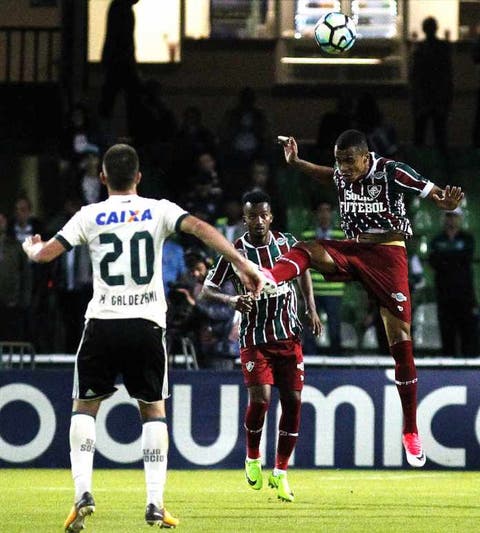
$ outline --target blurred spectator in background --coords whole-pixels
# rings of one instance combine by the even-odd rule
[[[243,171],[248,168],[256,158],[265,158],[268,153],[269,143],[268,125],[265,112],[256,106],[256,96],[254,90],[250,87],[245,87],[239,92],[237,104],[226,112],[221,139],[224,148],[223,153],[226,165],[228,163],[230,173],[234,174],[238,172],[241,176]],[[237,180],[232,176],[234,182]]]
[[[433,128],[435,146],[441,151],[445,151],[447,147],[447,121],[453,98],[453,74],[450,43],[435,36],[438,28],[436,18],[428,17],[422,22],[422,28],[425,34],[425,40],[415,44],[411,60],[410,81],[414,122],[414,144],[419,147],[425,144],[427,129],[431,120]]]
[[[67,161],[76,162],[83,153],[90,150],[96,150],[98,154],[100,141],[99,136],[94,130],[91,123],[89,109],[84,103],[77,102],[73,107],[67,119],[66,127],[62,139],[63,144],[62,151],[62,155]]]
[[[202,151],[198,153],[195,162],[195,173],[193,177],[193,185],[198,177],[207,176],[210,180],[212,187],[212,192],[220,197],[223,192],[221,188],[221,180],[218,173],[217,165],[217,161],[214,155],[209,152]]]
[[[354,104],[351,95],[343,90],[337,98],[335,110],[325,112],[321,117],[318,126],[316,144],[316,159],[323,161],[327,161],[331,159],[331,148],[340,134],[347,129],[351,129],[353,125],[353,110]]]
[[[193,171],[193,165],[196,157],[202,153],[207,153],[216,154],[217,148],[217,141],[214,134],[203,124],[201,110],[195,106],[188,106],[184,111],[182,119],[176,138],[176,146],[179,153],[177,157],[179,163],[183,163],[190,166],[190,171]]]
[[[272,210],[275,214],[275,219],[273,223],[275,228],[286,227],[287,220],[285,203],[281,193],[277,188],[275,180],[272,179],[272,172],[268,163],[265,160],[257,159],[252,162],[250,169],[250,180],[246,188],[247,191],[251,191],[262,192],[266,194],[270,197],[271,201]]]
[[[30,286],[31,294],[25,298],[30,302],[30,307],[25,317],[26,323],[25,330],[26,340],[33,342],[37,351],[42,351],[47,348],[48,341],[46,333],[47,329],[45,326],[48,321],[48,283],[50,267],[43,264],[29,263],[30,276],[32,281]],[[43,232],[43,225],[41,221],[33,215],[31,200],[26,196],[22,195],[15,200],[12,227],[13,234],[18,243],[22,244],[26,238]]]
[[[139,89],[138,94],[138,100],[136,104],[136,111],[132,121],[130,133],[138,147],[147,147],[154,149],[163,143],[171,142],[175,137],[177,128],[176,119],[174,113],[163,100],[161,83],[157,80],[152,78],[147,80]]]
[[[372,93],[365,93],[361,94],[357,101],[354,121],[356,129],[363,131],[366,135],[369,148],[373,151],[384,157],[396,157],[398,150],[396,131],[392,125],[385,124],[383,116],[376,98]]]
[[[202,119],[201,110],[195,106],[189,106],[184,110],[181,123],[175,139],[173,147],[174,152],[174,166],[177,177],[183,183],[193,175],[195,174],[196,170],[197,159],[200,154],[205,153],[211,154],[216,158],[218,154],[218,143],[214,134],[203,124]]]
[[[13,230],[14,235],[17,241],[22,244],[26,238],[42,231],[42,225],[39,219],[33,216],[32,211],[32,205],[30,199],[25,196],[20,196],[15,200],[14,207]]]
[[[342,354],[341,340],[341,308],[345,285],[343,282],[338,282],[326,281],[322,274],[312,269],[310,273],[312,279],[314,299],[317,312],[323,311],[327,317],[327,327],[329,338],[329,344],[328,353],[334,355]],[[315,221],[315,225],[313,229],[302,232],[302,240],[325,239],[335,239],[339,240],[344,239],[344,232],[338,228],[334,227],[333,210],[332,205],[328,202],[321,200],[317,204],[314,211]],[[305,354],[319,354],[320,350],[313,335],[308,327],[305,327],[303,345]]]
[[[180,201],[183,207],[190,212],[214,225],[218,215],[222,201],[223,191],[221,187],[216,169],[216,160],[211,154],[207,153],[198,154],[196,165],[196,173],[190,178],[188,190]]]
[[[204,367],[216,366],[219,360],[227,359],[231,361],[233,368],[233,357],[237,354],[235,343],[230,340],[235,310],[228,303],[214,302],[199,297],[211,262],[209,257],[199,250],[187,250],[185,256],[187,271],[186,275],[181,278],[179,282],[171,285],[170,296],[170,332],[173,337],[180,335],[187,335],[191,336],[196,349],[199,366]],[[234,293],[233,286],[230,293]]]
[[[415,299],[414,295],[416,295],[417,291],[421,291],[426,285],[425,274],[422,262],[418,254],[419,252],[415,249],[410,250],[412,246],[408,246],[409,252],[408,256],[409,258],[409,283],[410,289],[412,296],[413,301]]]
[[[462,210],[458,208],[445,214],[443,231],[434,238],[430,244],[430,252],[429,261],[435,273],[435,286],[438,310],[438,318],[442,343],[442,351],[444,356],[478,356],[478,311],[473,280],[473,261],[475,242],[473,235],[462,229]]]
[[[182,203],[182,206],[191,213],[208,222],[214,224],[219,210],[219,206],[221,199],[214,187],[211,178],[205,174],[200,174],[196,179],[193,185],[193,189],[188,193]]]
[[[231,242],[235,241],[238,238],[245,232],[245,226],[243,220],[243,215],[242,204],[238,198],[229,198],[224,200],[220,210],[223,216],[221,216],[216,220],[215,225],[216,229],[226,237]]]
[[[167,298],[169,294],[171,285],[178,281],[186,272],[185,257],[184,250],[180,243],[176,239],[175,237],[169,237],[164,241],[162,257],[162,267],[164,290]]]
[[[60,256],[53,264],[52,279],[53,285],[56,291],[60,319],[63,327],[63,349],[66,354],[76,353],[84,327],[84,317],[87,306],[93,294],[93,283],[90,257],[87,245],[83,245],[74,247]],[[82,206],[81,200],[77,198],[70,198],[65,201],[62,213],[53,222],[48,229],[55,235]]]
[[[100,157],[98,147],[93,146],[85,150],[79,162],[76,170],[75,183],[67,193],[71,195],[72,193],[80,196],[83,205],[87,205],[93,203],[106,199],[107,195],[106,189],[102,184],[99,177],[100,169]]]
[[[475,40],[473,45],[472,56],[473,61],[476,66],[477,76],[477,95],[476,110],[474,122],[472,143],[474,147],[480,148],[480,22],[475,27]]]
[[[0,313],[1,317],[0,324],[0,340],[9,341],[16,341],[27,340],[25,318],[31,298],[31,270],[25,255],[19,242],[7,231],[8,227],[6,214],[0,213]]]
[[[134,32],[135,26],[135,15],[132,7],[139,0],[112,0],[108,12],[105,39],[102,54],[102,64],[104,71],[104,83],[101,90],[99,109],[100,116],[107,121],[111,119],[118,93],[123,90],[126,97],[127,127],[130,134],[132,129],[139,90],[141,84],[136,65]]]

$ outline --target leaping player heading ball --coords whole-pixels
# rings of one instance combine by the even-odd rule
[[[333,182],[337,189],[342,230],[346,233],[347,240],[316,240],[299,242],[287,253],[280,257],[272,269],[264,269],[265,277],[272,283],[280,283],[294,278],[311,267],[323,274],[327,280],[360,281],[365,288],[378,302],[392,356],[395,361],[395,379],[401,402],[404,419],[402,440],[408,463],[416,468],[425,465],[426,458],[418,432],[416,419],[417,397],[417,376],[412,347],[411,332],[411,301],[408,283],[408,270],[405,240],[412,235],[411,225],[405,211],[404,193],[413,193],[433,201],[439,209],[454,210],[465,196],[460,187],[448,186],[442,189],[420,175],[408,165],[385,158],[369,151],[365,134],[356,130],[346,130],[337,139],[334,147],[335,167],[320,166],[299,158],[297,143],[292,136],[282,142],[287,163],[323,184]]]

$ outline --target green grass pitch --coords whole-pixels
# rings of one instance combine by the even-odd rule
[[[245,482],[242,470],[169,471],[165,498],[167,508],[182,521],[177,530],[187,532],[298,532],[370,532],[462,533],[480,531],[480,473],[472,472],[365,470],[298,470],[291,468],[289,475],[290,484],[296,495],[296,502],[291,504],[278,501],[273,490],[266,487],[267,471],[264,472],[265,487],[260,491],[252,491]],[[73,493],[69,470],[4,469],[0,474],[0,533],[50,533],[63,531],[62,525],[71,505]],[[97,470],[94,474],[94,493],[97,509],[87,522],[85,533],[130,533],[154,531],[144,523],[143,515],[145,502],[143,472],[135,470]]]

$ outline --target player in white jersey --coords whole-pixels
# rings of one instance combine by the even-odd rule
[[[115,392],[115,378],[120,374],[130,395],[138,401],[142,424],[142,443],[147,495],[145,518],[148,524],[174,528],[179,522],[164,508],[163,495],[166,475],[168,440],[164,399],[168,397],[167,360],[165,348],[166,305],[162,281],[162,249],[165,238],[178,230],[192,234],[232,262],[242,279],[254,294],[258,294],[263,286],[261,275],[224,237],[211,226],[169,201],[144,198],[137,195],[136,188],[141,178],[137,153],[129,145],[119,144],[111,147],[105,154],[100,178],[107,187],[110,196],[106,201],[86,206],[73,216],[55,237],[45,243],[38,234],[25,240],[23,247],[30,260],[48,263],[75,245],[88,244],[91,256],[94,278],[94,293],[86,313],[86,324],[77,354],[74,377],[73,408],[70,429],[70,452],[75,492],[74,505],[64,524],[65,532],[77,532],[84,528],[85,518],[96,510],[92,490],[93,455],[95,448],[95,417],[102,401]]]

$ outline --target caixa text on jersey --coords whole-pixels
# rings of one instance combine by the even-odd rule
[[[114,223],[135,222],[147,220],[152,220],[152,215],[150,209],[146,209],[142,211],[138,210],[131,210],[113,211],[108,213],[106,212],[99,213],[96,217],[96,221],[97,225],[108,225]]]

